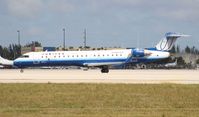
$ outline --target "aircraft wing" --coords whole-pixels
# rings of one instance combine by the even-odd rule
[[[86,63],[82,64],[85,66],[92,67],[104,66],[108,66],[115,65],[123,64],[123,62],[104,62],[100,63]]]

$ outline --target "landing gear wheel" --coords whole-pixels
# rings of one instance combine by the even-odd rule
[[[140,67],[142,69],[146,69],[147,68],[145,64],[141,64]]]
[[[22,69],[21,68],[20,73],[23,73],[25,71]]]
[[[104,67],[103,68],[102,66],[101,73],[108,73],[109,72],[109,68],[106,66]]]

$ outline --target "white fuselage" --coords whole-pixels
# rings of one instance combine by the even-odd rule
[[[43,52],[32,52],[25,54],[21,57],[15,60],[14,61],[14,65],[20,67],[42,66],[68,66],[72,65],[79,66],[96,66],[115,65],[122,64],[128,62],[129,62],[128,58],[133,59],[139,59],[152,60],[161,59],[169,57],[169,53],[167,52],[146,50],[144,50],[151,54],[144,57],[132,57],[132,49],[122,49],[120,50],[104,50],[84,51],[57,51],[47,52],[49,51]]]

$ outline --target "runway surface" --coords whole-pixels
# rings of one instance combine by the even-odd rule
[[[86,71],[80,70],[61,70],[39,69],[25,69],[24,73],[20,73],[18,69],[11,69],[7,70],[1,69],[0,72],[0,83],[141,83],[148,84],[167,83],[188,84],[199,84],[199,70],[112,70],[107,74],[102,74],[99,69],[95,70],[90,70]]]

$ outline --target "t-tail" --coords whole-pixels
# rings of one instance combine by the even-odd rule
[[[156,49],[162,51],[170,51],[174,45],[177,39],[177,38],[182,37],[186,37],[190,35],[188,35],[181,34],[179,33],[169,32],[165,34],[165,38],[164,38],[156,45]]]

